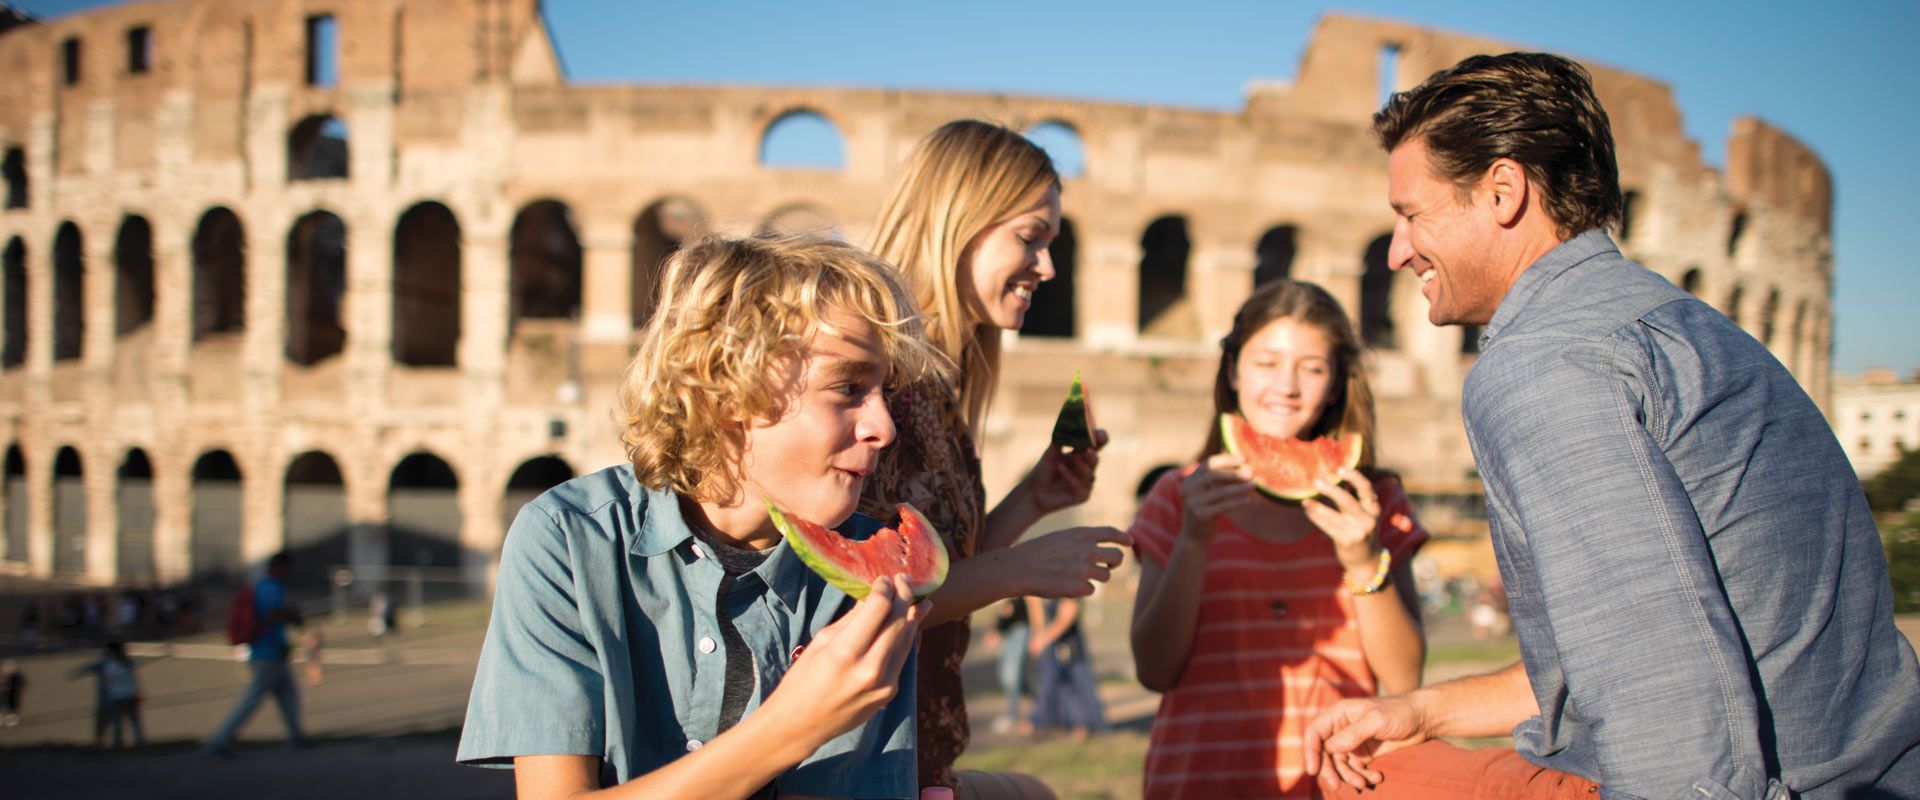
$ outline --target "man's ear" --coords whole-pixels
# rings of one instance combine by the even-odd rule
[[[1524,168],[1511,158],[1500,158],[1490,165],[1483,181],[1483,186],[1491,195],[1489,206],[1494,216],[1494,222],[1503,227],[1510,227],[1518,223],[1528,202],[1531,188]]]

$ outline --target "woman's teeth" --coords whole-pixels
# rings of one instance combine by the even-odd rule
[[[1012,290],[1015,295],[1023,300],[1032,298],[1032,290],[1026,287],[1019,285],[1013,285]]]

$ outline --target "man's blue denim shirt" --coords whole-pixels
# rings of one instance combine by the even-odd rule
[[[1462,414],[1486,491],[1493,542],[1540,714],[1515,728],[1516,748],[1534,763],[1599,781],[1605,798],[1778,798],[1790,789],[1805,798],[1840,798],[1865,785],[1920,793],[1920,675],[1913,649],[1893,625],[1889,580],[1880,538],[1854,473],[1820,410],[1766,348],[1715,310],[1621,255],[1606,234],[1594,229],[1561,244],[1522,273],[1481,335],[1482,353],[1466,380]]]
[[[656,770],[718,735],[727,650],[717,624],[716,595],[724,569],[692,535],[674,494],[640,487],[629,464],[570,480],[523,507],[505,539],[494,603],[457,755],[460,763],[508,767],[516,755],[572,754],[602,757],[607,786]],[[757,685],[748,715],[772,692],[792,663],[792,653],[852,604],[844,593],[819,578],[782,541],[759,567],[735,580],[727,604],[757,668]],[[907,660],[897,696],[868,722],[828,743],[776,781],[778,793],[858,798],[918,798],[914,713],[914,660]],[[862,524],[873,525],[858,515],[848,525]]]

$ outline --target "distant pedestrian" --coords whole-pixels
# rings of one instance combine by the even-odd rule
[[[1006,695],[1005,711],[992,722],[995,733],[1026,734],[1032,732],[1032,726],[1021,713],[1022,699],[1027,692],[1026,675],[1030,658],[1028,647],[1032,632],[1030,608],[1037,607],[1038,599],[1021,597],[1005,600],[996,607],[995,627],[988,632],[986,644],[989,650],[998,647],[996,678]]]
[[[0,727],[12,727],[19,724],[24,691],[27,681],[17,661],[13,659],[0,660]]]
[[[1076,738],[1084,738],[1090,733],[1109,729],[1103,704],[1098,695],[1096,677],[1091,661],[1091,653],[1079,625],[1081,601],[1073,598],[1048,601],[1044,612],[1029,619],[1034,631],[1028,647],[1039,663],[1032,717],[1036,730],[1066,730]]]
[[[19,617],[16,633],[17,640],[23,649],[32,650],[37,644],[37,638],[42,618],[39,603],[36,599],[29,599],[23,607]]]
[[[96,699],[94,737],[96,747],[104,749],[108,746],[106,737],[109,726],[112,730],[112,748],[124,747],[123,723],[130,723],[133,743],[136,747],[145,743],[140,714],[140,691],[134,664],[127,654],[123,642],[116,640],[104,644],[101,658],[75,669],[71,675],[76,678],[91,674],[96,679]]]
[[[287,746],[292,749],[303,745],[297,685],[288,667],[289,646],[286,630],[287,624],[304,625],[304,618],[287,602],[284,581],[290,569],[290,556],[282,551],[268,560],[266,576],[252,586],[252,632],[246,638],[250,646],[249,665],[252,677],[241,699],[221,728],[204,744],[203,752],[218,757],[227,757],[234,737],[268,692],[273,694],[281,711],[288,733]]]

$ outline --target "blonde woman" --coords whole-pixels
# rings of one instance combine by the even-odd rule
[[[889,404],[899,428],[899,441],[885,453],[866,491],[862,506],[880,514],[894,502],[913,502],[948,536],[953,565],[946,585],[936,594],[921,637],[918,716],[921,786],[952,786],[963,796],[1047,797],[1046,787],[1024,776],[954,773],[953,765],[970,737],[960,668],[970,637],[968,618],[974,611],[1005,598],[1024,596],[1053,598],[1087,596],[1121,561],[1128,537],[1114,528],[1072,528],[1013,545],[1043,515],[1086,501],[1091,489],[1098,453],[1051,448],[993,510],[987,511],[977,444],[999,369],[1001,331],[1020,328],[1036,287],[1055,275],[1047,249],[1060,229],[1060,180],[1047,154],[1020,134],[996,125],[968,120],[946,124],[924,139],[907,161],[876,224],[873,252],[903,270],[920,307],[928,339],[951,362],[949,372],[900,388]]]

